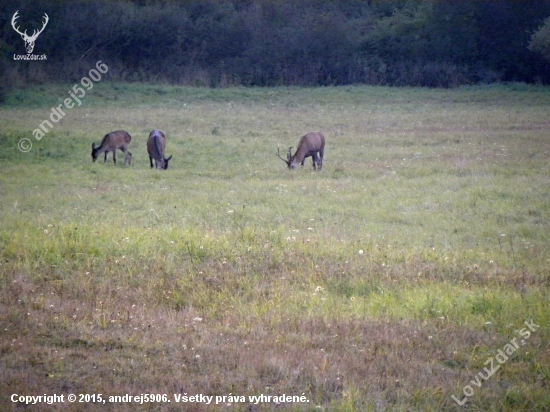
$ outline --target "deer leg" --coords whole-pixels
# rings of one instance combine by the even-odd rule
[[[113,159],[115,166],[116,164],[116,148],[113,152]]]
[[[322,166],[323,159],[324,153],[324,151],[319,151],[319,152],[318,169],[321,170]]]
[[[124,165],[129,164],[127,165],[131,165],[132,154],[129,152],[127,143],[124,145],[118,148],[123,152],[124,156]],[[116,153],[116,150],[115,151]]]
[[[312,162],[314,170],[316,170],[316,166],[318,162],[317,152],[316,154],[315,152],[312,156]]]
[[[105,151],[104,154],[104,164],[107,160],[108,151]]]
[[[123,152],[125,157],[124,158],[124,165],[128,164],[129,166],[131,163],[131,153],[126,149],[128,148],[121,149]]]

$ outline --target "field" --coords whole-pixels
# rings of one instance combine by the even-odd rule
[[[0,410],[316,411],[548,411],[550,399],[550,89],[519,84],[441,90],[373,87],[211,89],[99,82],[39,141],[31,134],[67,96],[72,85],[44,85],[12,92],[0,109]],[[314,173],[309,157],[304,167],[292,172],[275,155],[278,147],[284,153],[308,131],[322,130],[327,140],[323,170]],[[125,168],[120,151],[117,164],[90,161],[91,143],[120,128],[132,134],[133,165]],[[168,171],[150,170],[145,144],[148,133],[157,127],[167,133],[167,155],[173,155]],[[10,399],[16,395],[86,394],[102,394],[103,402],[23,405]],[[166,394],[170,402],[111,403],[108,396]],[[176,396],[213,395],[212,402],[176,402]],[[21,152],[17,146],[21,138],[31,139],[31,151]],[[285,394],[294,401],[269,398]]]

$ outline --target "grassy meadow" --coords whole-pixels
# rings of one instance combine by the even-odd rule
[[[518,84],[445,90],[365,87],[256,89],[250,88],[211,89],[99,82],[38,142],[31,133],[67,95],[73,84],[39,86],[11,92],[0,111],[0,410],[312,411],[548,411],[550,401],[550,89]],[[172,402],[39,404],[27,408],[10,400],[11,395],[71,394],[115,395],[166,394]],[[304,167],[291,173],[275,153],[296,145],[300,137],[311,130],[323,131],[327,140],[322,172],[314,173],[309,157]],[[125,168],[121,151],[118,164],[91,161],[91,145],[109,131],[124,129],[132,135],[133,165]],[[158,128],[167,133],[167,155],[173,155],[168,171],[150,170],[146,147],[148,132]],[[309,402],[251,404],[247,396],[304,395]],[[174,394],[228,396],[218,404],[176,403]],[[491,377],[489,360],[507,347],[511,352]],[[25,154],[16,147],[21,138],[29,138],[33,148]],[[525,320],[540,326],[527,337]],[[510,342],[520,343],[512,352]]]

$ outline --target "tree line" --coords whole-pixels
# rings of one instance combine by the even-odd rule
[[[80,79],[99,59],[108,64],[110,79],[216,87],[297,85],[314,86],[358,84],[405,86],[442,87],[510,81],[550,84],[550,41],[549,30],[550,0],[203,0],[174,1],[144,0],[91,1],[79,0],[5,1],[0,7],[0,74],[3,86],[50,82],[70,82]],[[44,12],[49,16],[48,25],[37,39],[34,53],[47,55],[46,61],[14,61],[14,54],[26,54],[21,36],[12,29],[11,18],[19,10],[18,24],[29,33],[41,26]]]

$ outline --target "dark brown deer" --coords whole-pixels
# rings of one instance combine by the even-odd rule
[[[321,132],[309,132],[300,139],[296,152],[292,155],[291,151],[292,147],[289,148],[286,160],[280,156],[278,148],[277,156],[283,160],[287,165],[289,169],[296,169],[299,164],[304,165],[305,158],[311,156],[314,170],[321,170],[324,153],[325,142],[325,138]]]
[[[125,155],[125,159],[124,164],[131,165],[132,155],[128,149],[131,137],[127,131],[119,130],[106,134],[103,138],[99,147],[96,147],[96,143],[92,143],[92,150],[91,155],[94,163],[101,153],[105,152],[104,161],[106,163],[108,152],[113,152],[113,161],[116,166],[116,152],[119,148]]]
[[[153,130],[150,134],[148,138],[147,144],[147,148],[149,156],[151,169],[153,166],[153,159],[155,160],[155,164],[157,169],[166,170],[168,167],[168,163],[172,157],[165,158],[166,136],[162,131],[158,130]]]

